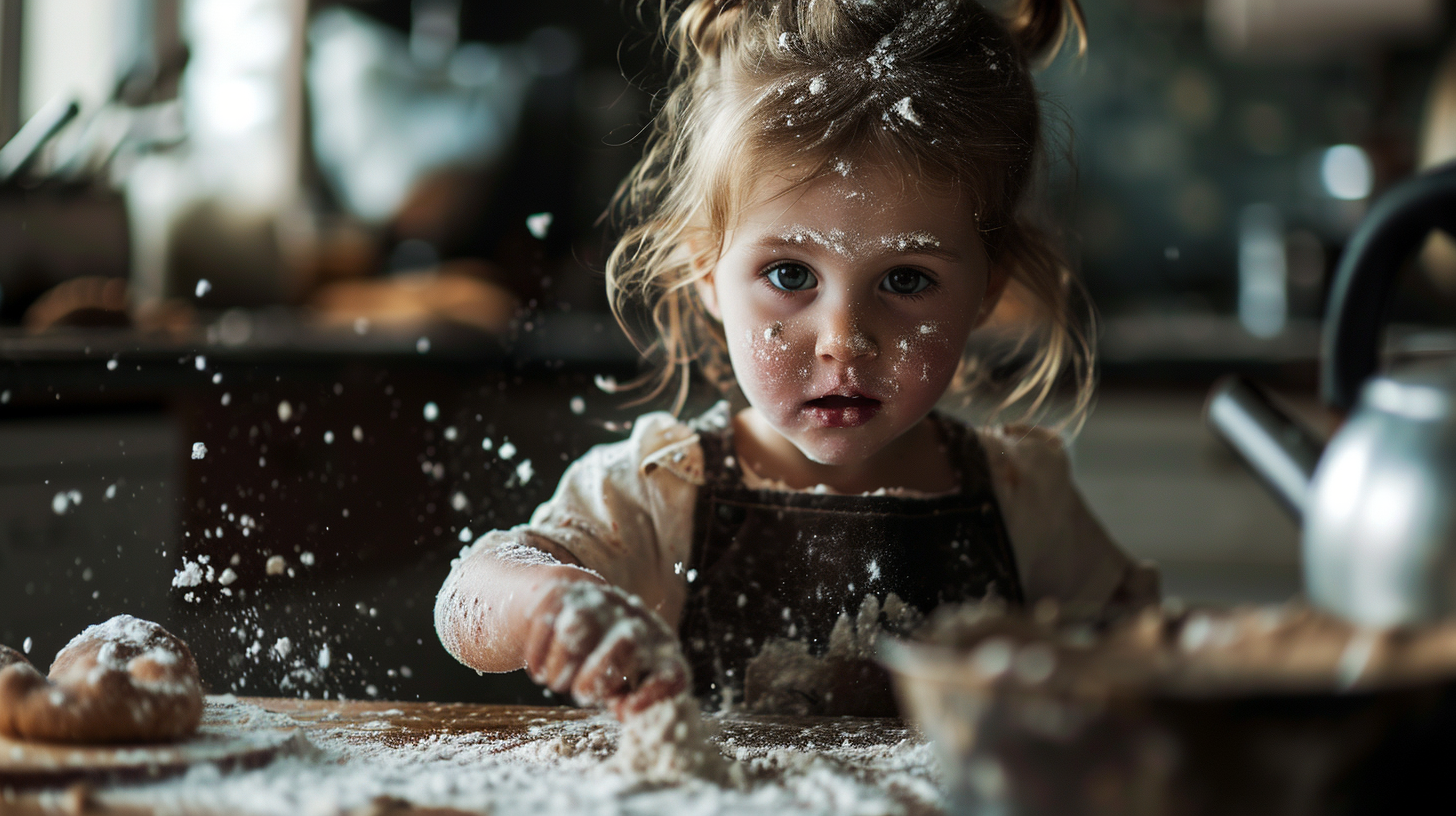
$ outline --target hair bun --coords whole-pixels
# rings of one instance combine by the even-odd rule
[[[1074,28],[1079,54],[1085,53],[1087,45],[1087,28],[1084,14],[1077,0],[1017,0],[1007,20],[1008,29],[1013,39],[1027,57],[1033,59],[1054,57]]]
[[[677,33],[680,39],[679,46],[688,45],[699,55],[708,59],[716,60],[720,51],[727,25],[743,4],[745,0],[692,0],[684,8],[677,22]]]

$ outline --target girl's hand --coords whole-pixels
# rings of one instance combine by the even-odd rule
[[[608,705],[619,720],[657,702],[678,695],[687,689],[689,673],[675,634],[659,616],[642,605],[639,599],[613,586],[587,581],[563,581],[549,585],[531,613],[526,643],[526,668],[532,679],[558,693],[570,692],[580,705]]]

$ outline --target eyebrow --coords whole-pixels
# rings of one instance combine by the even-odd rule
[[[849,241],[844,234],[836,230],[827,235],[811,230],[800,229],[780,235],[766,235],[753,242],[755,246],[765,249],[781,249],[802,248],[809,244],[837,254],[846,255],[851,252],[875,249],[885,249],[900,253],[921,254],[939,258],[949,261],[959,261],[961,256],[956,252],[943,248],[939,240],[925,233],[905,233],[880,237],[876,240]]]
[[[934,236],[923,232],[912,232],[881,237],[879,242],[882,247],[899,252],[905,252],[929,255],[952,261],[960,260],[958,254],[942,247],[942,242]]]
[[[783,249],[796,248],[801,249],[808,244],[839,255],[848,255],[853,249],[842,232],[835,230],[827,234],[805,228],[796,228],[778,235],[764,235],[754,242],[755,246],[765,249]]]

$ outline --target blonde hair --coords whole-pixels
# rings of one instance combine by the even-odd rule
[[[1040,413],[1064,372],[1075,378],[1078,393],[1072,417],[1081,416],[1091,394],[1091,347],[1071,308],[1076,282],[1048,234],[1033,223],[1024,204],[1040,151],[1041,117],[1028,63],[1057,51],[1072,29],[1085,50],[1085,25],[1077,0],[1019,0],[1004,19],[971,0],[690,0],[678,10],[664,1],[663,18],[676,66],[667,96],[655,117],[642,158],[618,191],[613,206],[624,232],[606,263],[607,289],[614,313],[642,352],[659,357],[660,368],[638,384],[653,386],[642,402],[673,389],[675,412],[687,399],[693,364],[724,393],[734,385],[722,328],[708,313],[694,286],[714,266],[735,212],[767,169],[803,168],[803,184],[832,171],[838,161],[870,158],[895,164],[915,177],[971,195],[980,234],[993,267],[1005,272],[1045,319],[1036,334],[1012,345],[1015,383],[996,404],[997,416],[1020,403],[1026,420]],[[981,355],[966,354],[954,388],[971,390],[988,384],[999,367]],[[1038,346],[1029,360],[1023,352],[1031,340]]]

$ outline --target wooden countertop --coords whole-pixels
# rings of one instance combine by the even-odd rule
[[[452,703],[355,701],[340,702],[283,698],[239,698],[277,713],[285,714],[300,722],[305,731],[322,730],[355,734],[382,745],[406,746],[432,736],[469,733],[487,733],[506,738],[526,733],[532,727],[550,723],[585,720],[597,715],[593,711],[562,706],[550,707]],[[720,738],[735,745],[768,746],[807,749],[829,745],[861,747],[882,744],[893,744],[911,736],[912,729],[899,719],[884,718],[769,716],[742,714],[719,719]],[[390,728],[380,729],[380,722],[388,723]]]
[[[210,698],[203,731],[226,721],[236,731],[236,711],[253,711],[268,729],[298,731],[309,741],[282,746],[281,755],[312,752],[310,742],[326,749],[354,746],[359,752],[343,762],[359,765],[367,773],[369,758],[392,749],[399,755],[414,756],[410,748],[436,746],[457,737],[472,749],[501,754],[562,738],[560,734],[609,735],[592,743],[592,750],[605,757],[615,743],[615,725],[593,712],[574,708],[389,701],[335,701],[222,697]],[[718,732],[715,740],[724,752],[741,758],[800,752],[803,756],[790,765],[804,773],[822,753],[826,762],[850,779],[872,780],[875,772],[854,767],[856,757],[887,754],[921,742],[909,726],[895,719],[730,715],[714,719]],[[101,775],[89,781],[69,781],[47,787],[0,791],[0,811],[7,814],[78,813],[136,816],[177,810],[176,800],[158,798],[156,806],[146,806],[148,786],[132,784],[187,771],[184,763],[129,776]],[[489,806],[481,810],[434,809],[415,806],[401,796],[376,795],[362,807],[342,808],[339,813],[360,814],[512,813]],[[218,763],[220,767],[243,774],[276,758]],[[210,814],[232,812],[204,804],[184,812]],[[340,764],[340,758],[315,757],[319,762]],[[773,781],[759,772],[756,781]],[[269,784],[277,784],[277,771]]]

